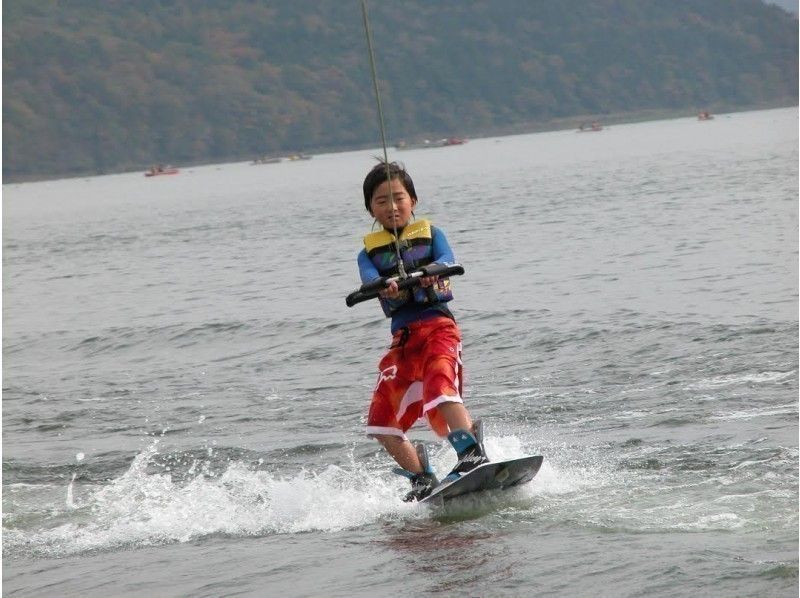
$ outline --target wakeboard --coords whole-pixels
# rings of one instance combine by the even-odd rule
[[[454,481],[443,483],[436,487],[430,495],[419,502],[429,504],[442,503],[456,497],[471,493],[489,490],[505,489],[524,484],[532,480],[538,472],[543,462],[543,456],[538,455],[482,464]]]

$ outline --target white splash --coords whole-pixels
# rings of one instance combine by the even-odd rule
[[[67,489],[66,499],[65,502],[68,509],[73,510],[78,508],[74,501],[74,484],[77,474],[73,472],[72,477]]]
[[[330,465],[319,472],[302,471],[289,477],[255,469],[234,461],[221,475],[207,476],[204,467],[193,465],[190,479],[178,482],[166,473],[156,474],[147,472],[159,444],[157,440],[135,458],[125,474],[98,488],[85,487],[81,493],[76,488],[74,473],[67,489],[66,510],[80,512],[79,524],[74,516],[66,523],[37,531],[4,530],[4,548],[58,556],[93,550],[104,550],[187,541],[213,534],[226,534],[243,536],[318,531],[334,531],[362,526],[381,519],[423,515],[424,508],[399,501],[405,486],[402,479],[387,474],[378,480],[373,472]]]

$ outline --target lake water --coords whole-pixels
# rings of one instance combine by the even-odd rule
[[[798,109],[788,109],[612,126],[599,133],[554,132],[469,141],[464,146],[396,152],[415,178],[421,213],[444,229],[467,274],[455,280],[453,310],[463,330],[467,406],[485,421],[490,458],[543,454],[544,466],[533,482],[519,489],[466,499],[441,510],[400,502],[408,481],[391,474],[392,462],[362,431],[378,362],[389,340],[388,324],[375,301],[346,309],[343,297],[358,285],[355,257],[370,224],[359,189],[379,150],[314,156],[313,160],[266,165],[231,164],[183,169],[178,176],[147,178],[138,173],[3,186],[3,595],[24,596],[392,596],[398,593],[479,596],[796,596],[798,587]],[[438,472],[447,472],[455,456],[420,423],[409,435],[429,443]]]

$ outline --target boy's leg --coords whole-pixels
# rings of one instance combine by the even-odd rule
[[[438,423],[437,433],[441,434],[442,420],[446,423],[446,432],[448,440],[457,453],[457,464],[445,478],[445,482],[456,479],[488,460],[480,443],[474,434],[472,421],[461,397],[463,386],[463,374],[461,366],[461,338],[456,326],[441,326],[427,339],[424,384],[425,407],[429,414],[429,421]],[[436,413],[431,413],[435,407]]]
[[[450,430],[471,430],[472,426],[472,422],[469,414],[463,403],[451,402],[447,402],[439,404],[438,409],[447,423]]]
[[[411,480],[411,489],[404,497],[404,502],[418,501],[428,496],[439,482],[431,469],[426,469],[427,463],[423,463],[416,448],[408,440],[392,435],[375,435],[375,437],[400,466],[403,470],[395,470]],[[427,462],[427,454],[424,448],[420,447],[424,458]]]
[[[398,464],[402,468],[412,473],[421,473],[423,469],[415,448],[408,440],[398,436],[388,435],[375,435],[376,440],[382,445]]]

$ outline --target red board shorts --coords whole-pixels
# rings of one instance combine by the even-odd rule
[[[431,428],[443,438],[449,431],[446,421],[436,407],[445,402],[463,403],[461,393],[463,387],[461,351],[462,347],[460,330],[454,321],[445,317],[437,317],[413,323],[394,334],[392,345],[379,364],[379,375],[370,406],[366,431],[368,436],[381,435],[393,435],[406,439],[405,432],[419,419],[425,415]]]

